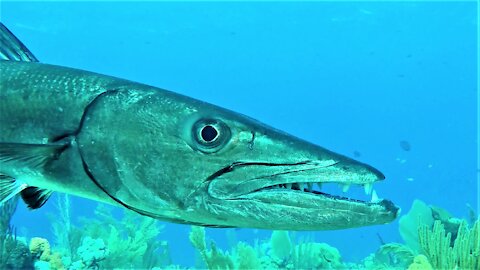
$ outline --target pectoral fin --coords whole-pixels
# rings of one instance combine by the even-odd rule
[[[1,174],[0,175],[0,206],[12,198],[16,195],[24,190],[28,187],[25,183],[22,183],[9,176]]]
[[[41,168],[49,162],[54,160],[58,158],[59,154],[69,146],[69,143],[53,144],[33,144],[11,143],[0,143],[0,164],[4,163],[7,164],[13,164],[25,167],[33,170]]]
[[[69,143],[49,144],[32,144],[10,143],[0,143],[0,168],[3,172],[0,172],[0,205],[1,205],[19,193],[30,209],[36,209],[42,207],[51,195],[52,191],[28,185],[28,174],[23,180],[23,176],[19,176],[15,175],[14,171],[27,171],[39,173],[43,173],[45,167],[51,162],[55,161],[62,152],[68,147]],[[22,179],[15,179],[17,177]]]
[[[0,174],[0,206],[6,202],[11,199],[16,195],[20,193],[23,200],[27,205],[29,209],[35,209],[39,208],[44,205],[49,198],[53,192],[49,190],[37,188],[38,187],[30,187],[26,184],[16,180],[12,177]]]

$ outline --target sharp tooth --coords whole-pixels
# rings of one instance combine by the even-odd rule
[[[349,190],[350,186],[350,184],[345,184],[341,185],[342,187],[342,191],[345,193]]]
[[[364,190],[366,195],[370,195],[372,191],[373,185],[372,183],[367,183],[369,184],[364,184]]]
[[[300,189],[302,191],[304,191],[306,186],[305,183],[299,183]]]
[[[286,186],[287,189],[291,189],[292,187],[292,183],[287,183]]]
[[[379,201],[379,198],[375,190],[373,190],[371,200],[371,202],[375,202]]]
[[[307,185],[309,193],[310,192],[314,191],[313,190],[313,183],[308,182]]]

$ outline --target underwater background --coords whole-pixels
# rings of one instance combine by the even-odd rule
[[[416,199],[447,210],[451,216],[468,221],[471,228],[478,214],[479,173],[478,160],[477,67],[478,49],[477,30],[477,2],[176,2],[18,2],[0,1],[0,19],[42,62],[77,68],[119,77],[167,89],[237,111],[334,151],[373,165],[386,175],[386,181],[374,185],[379,197],[391,199],[402,208],[402,214],[407,214]],[[118,238],[128,239],[129,226],[139,226],[146,231],[132,242],[117,241],[125,246],[154,241],[157,248],[149,253],[162,259],[148,264],[115,265],[119,268],[167,267],[196,268],[212,267],[191,243],[192,233],[203,234],[202,230],[191,226],[160,222],[153,223],[125,213],[122,209],[100,206],[95,202],[75,197],[55,195],[40,210],[30,211],[20,201],[10,224],[28,242],[34,237],[46,238],[50,243],[51,249],[66,257],[60,234],[69,232],[68,226],[78,229],[77,237],[100,239],[117,223]],[[268,257],[274,257],[288,268],[300,268],[298,262],[286,262],[292,254],[288,249],[305,242],[325,243],[339,250],[342,265],[326,264],[315,268],[355,268],[349,262],[359,264],[386,243],[406,243],[400,234],[398,219],[391,224],[336,231],[286,233],[252,229],[206,229],[207,249],[213,239],[217,248],[234,257],[237,269],[240,254],[249,254],[246,250]],[[110,256],[122,254],[125,258],[148,251],[123,250],[106,244]],[[287,250],[279,251],[271,247],[277,238]],[[64,267],[74,269],[71,263],[62,258]],[[389,255],[385,265],[398,263]],[[94,267],[110,268],[100,260]],[[105,232],[95,231],[94,226],[105,228]],[[240,241],[252,248],[238,246]]]

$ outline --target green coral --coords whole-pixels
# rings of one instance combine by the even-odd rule
[[[466,220],[455,218],[444,209],[433,206],[428,206],[423,202],[416,200],[408,214],[404,216],[400,219],[400,233],[406,244],[389,243],[381,246],[378,251],[365,259],[363,265],[356,265],[361,269],[468,269],[480,269],[479,260],[480,248],[479,221],[475,222],[470,229]]]
[[[18,238],[13,234],[9,234],[5,239],[3,243],[3,247],[6,251],[4,255],[0,264],[0,269],[19,270],[26,270],[34,268],[34,261],[32,256],[26,243]]]
[[[283,260],[288,259],[291,255],[292,251],[292,245],[290,237],[288,232],[286,231],[273,231],[271,235],[270,242],[271,251],[271,255],[278,259]]]
[[[336,248],[332,247],[325,243],[302,243],[295,246],[293,253],[292,264],[291,269],[337,269],[342,268],[343,265],[341,261],[341,257],[339,252]]]
[[[99,204],[95,211],[96,218],[80,218],[80,222],[84,226],[77,226],[72,223],[69,209],[71,205],[67,195],[58,198],[57,202],[58,216],[51,216],[53,231],[56,237],[56,244],[55,249],[59,251],[62,255],[62,259],[66,265],[78,269],[87,269],[91,268],[88,263],[82,263],[84,260],[78,251],[85,246],[85,240],[92,242],[92,239],[103,242],[108,253],[101,259],[94,262],[101,268],[112,269],[116,268],[129,269],[151,269],[155,267],[164,267],[171,264],[168,242],[159,240],[158,236],[163,228],[159,221],[145,216],[140,215],[131,211],[123,209],[121,213],[121,218],[117,219],[112,212],[114,208],[103,204]],[[65,229],[61,230],[62,224],[65,224]]]
[[[261,269],[262,267],[262,263],[259,257],[258,256],[257,251],[251,246],[245,243],[241,242],[239,242],[236,247],[236,259],[237,257],[236,269]]]
[[[285,231],[273,231],[270,239],[262,244],[257,243],[254,247],[242,242],[233,247],[231,253],[218,249],[212,241],[209,249],[207,249],[205,231],[204,227],[192,227],[190,234],[190,241],[195,248],[200,254],[205,265],[209,269],[338,269],[343,267],[340,254],[337,249],[323,243],[306,242],[294,244],[292,241],[289,233]]]
[[[209,269],[234,269],[234,264],[232,258],[227,251],[225,254],[222,250],[218,249],[213,241],[210,244],[210,249],[207,249],[206,243],[205,228],[203,227],[192,226],[189,236],[190,241],[195,248],[200,254],[203,261]]]
[[[422,249],[422,253],[425,254],[432,266],[436,269],[440,268],[443,269],[480,269],[479,259],[480,255],[480,228],[478,219],[470,229],[466,221],[462,221],[458,228],[457,235],[452,247],[451,242],[451,232],[446,232],[444,225],[440,220],[436,220],[432,229],[427,226],[421,226],[419,229],[419,242]]]
[[[407,270],[433,270],[432,266],[431,265],[428,260],[428,258],[424,255],[417,255],[414,259],[412,263],[410,265]]]
[[[423,202],[415,199],[410,210],[407,214],[402,216],[399,221],[399,231],[402,238],[409,247],[415,251],[419,252],[420,248],[418,242],[418,228],[423,225],[432,226],[434,221],[431,208]]]
[[[100,204],[95,211],[97,219],[83,219],[84,226],[83,230],[85,235],[97,239],[102,239],[109,251],[109,255],[102,261],[100,265],[105,268],[130,268],[134,269],[141,268],[152,268],[160,265],[160,249],[168,248],[164,242],[157,239],[157,237],[163,228],[157,220],[143,216],[128,210],[124,210],[121,220],[114,219],[112,212],[112,208]]]

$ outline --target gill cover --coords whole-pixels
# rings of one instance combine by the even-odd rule
[[[84,168],[89,176],[108,196],[129,209],[151,216],[156,216],[156,210],[167,207],[165,201],[159,198],[163,195],[168,198],[168,193],[158,194],[163,192],[157,188],[161,185],[161,177],[154,178],[158,181],[144,181],[150,175],[160,174],[162,167],[161,161],[157,157],[162,154],[158,152],[156,146],[161,139],[160,134],[155,133],[156,128],[151,127],[156,124],[154,117],[149,118],[145,107],[157,97],[150,92],[141,92],[125,90],[113,90],[102,93],[91,102],[84,113],[80,129],[77,135],[77,141]]]

